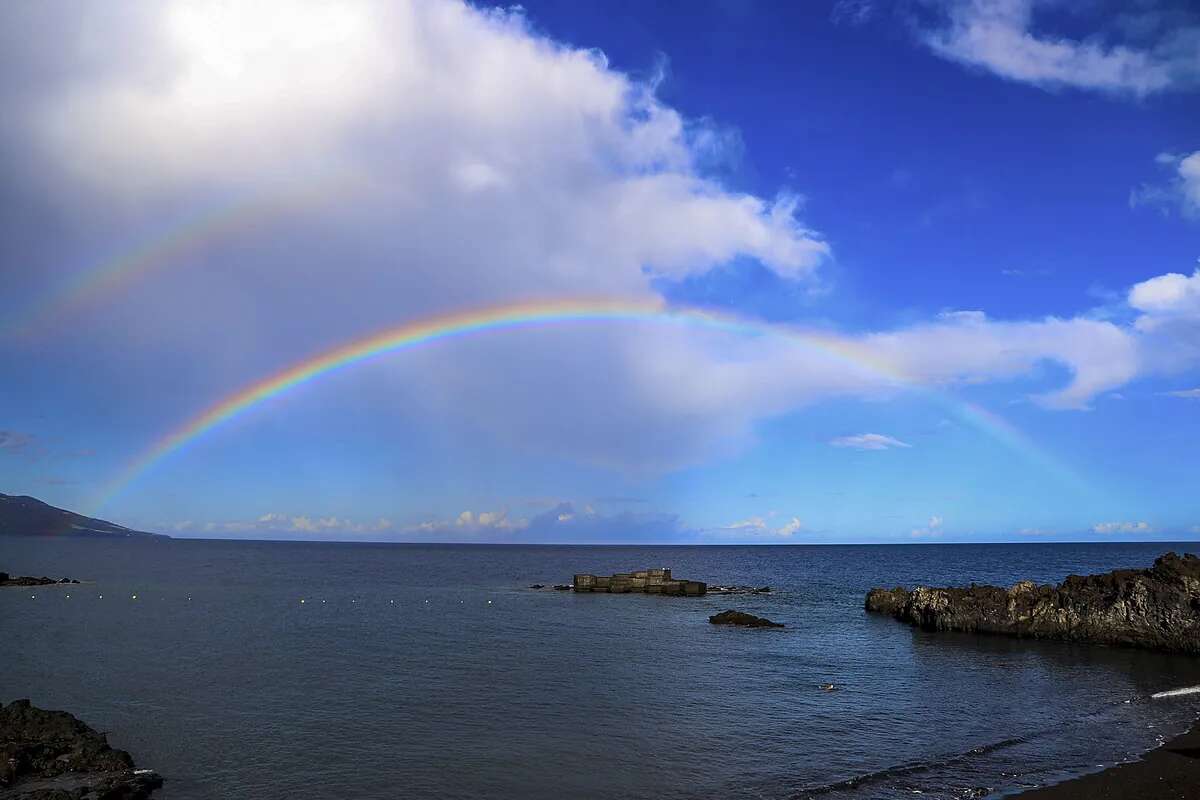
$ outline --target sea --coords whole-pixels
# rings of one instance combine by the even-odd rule
[[[1113,648],[916,630],[862,610],[865,591],[879,585],[1057,582],[1067,576],[1149,565],[1166,550],[1198,552],[1200,543],[835,546],[518,546],[7,538],[0,541],[0,568],[11,573],[75,577],[81,585],[0,590],[0,701],[29,698],[40,707],[69,710],[166,778],[162,800],[225,798],[583,798],[858,799],[999,797],[1129,760],[1190,727],[1200,713],[1200,694],[1152,700],[1154,692],[1200,684],[1200,659]],[[578,572],[606,573],[665,566],[680,576],[719,584],[770,585],[770,595],[699,597],[580,594],[549,589]],[[732,607],[786,623],[781,631],[711,626],[707,616]]]

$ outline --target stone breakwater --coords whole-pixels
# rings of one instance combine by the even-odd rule
[[[628,593],[640,593],[691,596],[701,596],[707,593],[707,583],[699,581],[673,579],[669,568],[657,568],[624,573],[615,573],[610,576],[574,574],[573,588],[575,592]]]
[[[874,588],[866,595],[866,611],[886,614],[914,626],[930,631],[954,631],[1094,643],[1200,655],[1200,558],[1190,554],[1180,556],[1172,552],[1159,557],[1149,569],[1116,570],[1107,574],[1069,577],[1057,586],[1020,582],[1009,588],[981,585],[959,588]]]
[[[66,712],[45,710],[32,706],[28,700],[17,700],[6,706],[0,705],[0,798],[31,800],[64,800],[68,798],[81,798],[98,800],[143,800],[164,782],[153,770],[135,769],[131,756],[127,752],[109,747],[105,736]]]

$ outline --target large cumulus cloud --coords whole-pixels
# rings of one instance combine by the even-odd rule
[[[762,197],[734,190],[704,170],[723,137],[658,100],[654,83],[614,71],[599,52],[562,45],[536,32],[519,12],[483,11],[455,1],[296,3],[135,3],[112,15],[108,4],[9,4],[2,11],[12,67],[2,84],[8,104],[3,147],[27,160],[23,175],[54,206],[56,225],[85,252],[94,241],[117,247],[135,232],[170,230],[197,209],[248,203],[247,223],[167,264],[152,264],[137,280],[70,321],[90,360],[124,371],[168,368],[217,396],[324,347],[407,319],[474,305],[584,294],[653,302],[658,278],[679,279],[750,258],[789,281],[816,282],[832,247],[802,221],[801,185]],[[1009,380],[1049,359],[1067,366],[1069,384],[1040,399],[1050,407],[1081,408],[1097,394],[1132,379],[1141,367],[1135,329],[1082,318],[1003,322],[972,313],[947,316],[905,329],[864,333],[778,331],[754,334],[646,323],[533,329],[462,341],[376,363],[368,379],[405,397],[403,408],[375,410],[445,421],[509,443],[621,468],[659,470],[700,460],[745,444],[760,420],[833,395],[884,395],[906,385]],[[33,257],[21,279],[34,297],[79,272],[86,261]],[[177,418],[195,409],[181,402]]]

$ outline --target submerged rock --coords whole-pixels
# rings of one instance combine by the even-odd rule
[[[529,586],[530,589],[539,590],[544,588],[546,587],[542,584],[533,584]]]
[[[955,631],[1095,643],[1200,655],[1200,558],[1190,554],[1180,556],[1170,552],[1157,559],[1150,570],[1117,570],[1102,575],[1070,576],[1056,587],[1023,581],[1010,588],[972,585],[966,588],[876,588],[867,593],[865,610],[885,614],[926,630]]]
[[[744,612],[733,610],[727,610],[709,617],[709,623],[716,625],[732,625],[756,628],[760,627],[783,628],[784,624],[776,622]]]
[[[561,584],[553,585],[553,589],[557,591],[568,591],[574,588],[570,585]]]
[[[128,752],[109,747],[105,736],[66,712],[44,710],[32,706],[28,700],[18,700],[0,708],[0,797],[27,800],[54,800],[78,798],[82,800],[143,800],[164,782],[153,770],[137,770]]]

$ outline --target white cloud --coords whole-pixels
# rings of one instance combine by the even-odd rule
[[[1183,317],[1200,319],[1200,268],[1190,276],[1179,273],[1167,273],[1136,284],[1129,290],[1128,301],[1130,306],[1144,314],[1141,323],[1143,327],[1156,325],[1167,319]]]
[[[316,187],[351,186],[354,202],[368,201],[403,230],[445,214],[441,228],[465,228],[484,211],[506,223],[518,246],[536,234],[551,250],[523,270],[576,271],[598,243],[608,237],[605,267],[612,288],[633,288],[647,265],[664,274],[683,275],[738,255],[750,255],[787,277],[806,278],[827,255],[829,247],[796,220],[797,197],[784,193],[772,200],[727,191],[698,175],[689,122],[654,97],[654,88],[608,68],[605,57],[594,51],[564,47],[532,32],[519,11],[481,11],[452,0],[395,3],[365,0],[298,6],[281,0],[246,5],[173,2],[145,6],[156,18],[117,35],[152,38],[155,80],[149,82],[141,70],[81,76],[33,105],[27,117],[34,144],[99,191],[149,199],[198,186],[290,185],[294,175],[308,176]],[[512,205],[521,198],[540,201],[523,213]],[[64,46],[92,46],[68,34]],[[539,204],[552,199],[563,206],[552,210]],[[148,44],[140,39],[121,43],[129,48]],[[501,248],[491,259],[513,257]]]
[[[884,450],[894,448],[908,448],[912,446],[891,436],[874,433],[865,433],[861,434],[850,435],[834,438],[829,442],[834,447],[864,450]]]
[[[987,70],[1000,77],[1051,89],[1066,87],[1142,96],[1195,82],[1198,73],[1197,58],[1200,53],[1200,28],[1174,28],[1147,46],[1106,43],[1104,30],[1081,40],[1036,31],[1036,9],[1053,5],[1045,0],[945,0],[939,4],[946,11],[946,24],[923,33],[924,41],[938,56]]]
[[[1013,378],[1033,372],[1042,361],[1054,361],[1067,367],[1073,375],[1067,386],[1033,398],[1046,407],[1061,409],[1083,409],[1095,395],[1127,383],[1138,373],[1138,355],[1135,342],[1126,330],[1110,322],[1081,318],[1061,319],[1051,317],[1041,321],[1019,322],[994,321],[972,317],[914,326],[900,331],[868,335],[863,342],[877,357],[897,365],[909,378],[928,383],[979,382]]]
[[[207,533],[226,534],[247,534],[258,535],[289,534],[343,536],[349,534],[378,534],[392,531],[395,527],[390,519],[381,517],[371,521],[358,521],[330,516],[319,516],[288,514],[276,512],[267,512],[251,520],[235,520],[220,522],[210,521],[202,525],[189,520],[169,525],[177,532],[203,531]]]
[[[930,517],[926,527],[914,529],[910,532],[912,537],[933,537],[942,535],[943,532],[944,518],[938,515],[934,515]]]
[[[725,529],[732,530],[765,530],[767,526],[765,519],[760,516],[752,516],[750,518],[729,524]]]
[[[450,535],[465,532],[473,534],[483,534],[502,531],[517,531],[525,529],[530,521],[523,518],[510,518],[506,510],[487,511],[476,513],[470,510],[464,510],[451,520],[439,519],[432,519],[404,526],[402,530],[409,533],[432,533]]]
[[[1185,217],[1200,218],[1200,150],[1186,155],[1178,155],[1170,153],[1161,153],[1154,159],[1160,166],[1172,169],[1175,173],[1166,184],[1146,183],[1130,192],[1130,206],[1145,205],[1159,207],[1165,214],[1176,208]]]
[[[1104,522],[1093,525],[1092,532],[1099,534],[1142,534],[1154,532],[1154,528],[1146,521],[1131,522],[1125,521],[1123,522]]]
[[[784,525],[776,525],[767,519],[776,516],[776,512],[770,512],[766,517],[756,515],[714,530],[719,533],[745,538],[760,539],[790,538],[806,529],[803,523],[798,517],[792,516]]]
[[[778,528],[776,532],[781,536],[787,537],[803,531],[805,527],[801,520],[797,517],[793,517],[785,524]]]
[[[1165,392],[1166,395],[1179,398],[1190,399],[1200,399],[1200,388],[1191,388],[1193,389],[1171,391]]]

